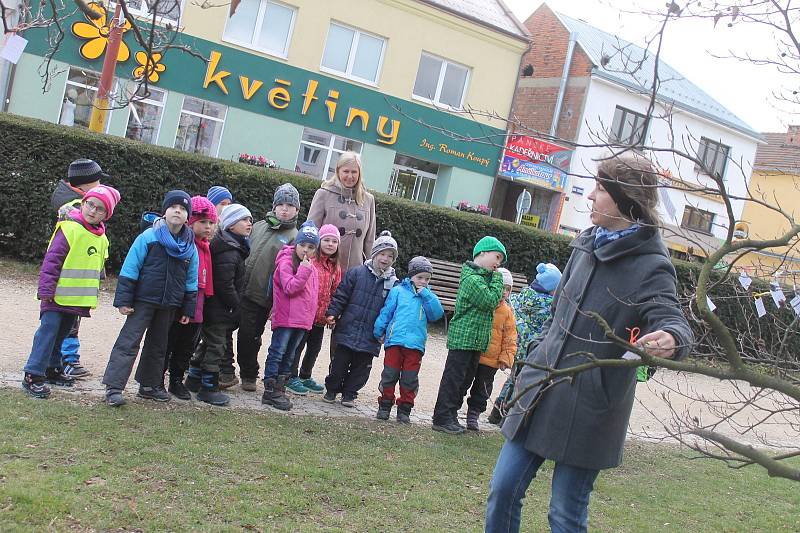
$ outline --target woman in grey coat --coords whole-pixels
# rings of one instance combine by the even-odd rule
[[[491,481],[486,514],[486,532],[519,531],[524,493],[544,460],[555,461],[548,518],[552,532],[587,531],[589,498],[599,470],[619,466],[635,392],[636,368],[594,368],[575,374],[571,380],[548,379],[549,372],[541,368],[566,369],[589,361],[588,353],[599,359],[620,359],[626,350],[608,340],[601,325],[587,313],[596,312],[606,320],[617,336],[628,339],[635,327],[643,333],[636,343],[651,356],[677,359],[688,354],[694,338],[676,297],[676,274],[657,228],[658,177],[650,163],[640,156],[622,156],[603,161],[598,168],[595,190],[587,197],[593,202],[591,217],[593,226],[580,234],[571,244],[572,251],[553,301],[551,319],[545,324],[541,336],[530,345],[527,361],[538,367],[524,366],[514,387],[521,394],[504,421],[502,432],[507,440],[499,455]]]

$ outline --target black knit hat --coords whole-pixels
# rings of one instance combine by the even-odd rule
[[[180,205],[186,210],[187,214],[191,212],[191,197],[185,191],[179,190],[174,190],[167,192],[162,203],[162,213],[166,212],[168,208],[174,205]]]
[[[103,172],[99,164],[90,159],[81,158],[72,162],[68,168],[68,180],[70,184],[75,187],[107,179],[111,176]]]

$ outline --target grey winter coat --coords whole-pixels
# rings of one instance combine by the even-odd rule
[[[591,311],[598,312],[621,338],[629,338],[628,328],[640,327],[642,336],[660,329],[672,334],[678,347],[675,358],[688,355],[694,337],[676,298],[676,273],[658,232],[650,228],[642,228],[635,233],[594,249],[594,227],[585,231],[570,244],[573,249],[553,301],[551,318],[545,323],[541,336],[530,344],[527,361],[558,368],[568,368],[588,361],[585,355],[569,355],[587,351],[602,359],[619,359],[626,350],[609,341],[596,321],[584,313]],[[586,469],[606,469],[620,465],[636,384],[636,368],[595,368],[579,373],[572,382],[561,382],[546,390],[540,385],[525,393],[512,408],[503,425],[502,432],[507,439],[522,438],[526,449],[546,459]],[[525,366],[518,376],[514,390],[521,391],[545,378],[545,372]],[[538,396],[538,404],[530,408]]]

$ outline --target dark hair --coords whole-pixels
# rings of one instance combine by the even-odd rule
[[[598,166],[597,180],[614,200],[622,215],[631,220],[654,226],[659,224],[660,218],[657,211],[658,199],[658,174],[650,161],[643,156],[639,155],[628,154],[613,157],[602,161]]]

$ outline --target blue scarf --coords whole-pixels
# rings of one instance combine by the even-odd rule
[[[601,226],[598,226],[595,234],[594,243],[594,248],[597,249],[609,243],[634,233],[641,227],[637,224],[634,224],[628,228],[622,230],[614,231],[609,230]]]
[[[178,235],[174,235],[169,231],[169,227],[163,217],[156,220],[153,224],[153,228],[159,242],[164,248],[168,255],[179,260],[185,260],[190,259],[195,252],[194,238],[194,234],[188,226],[184,225],[181,229]]]

